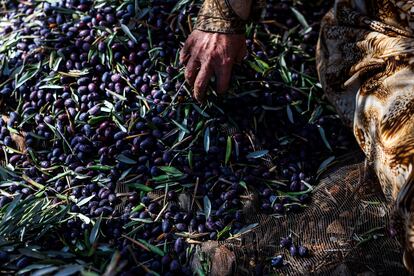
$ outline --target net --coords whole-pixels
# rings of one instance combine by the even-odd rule
[[[257,215],[254,201],[245,202],[245,219],[252,229],[247,229],[242,233],[222,242],[208,241],[198,246],[192,261],[194,272],[204,263],[208,264],[209,274],[214,275],[250,275],[276,272],[281,275],[353,275],[362,273],[364,275],[405,275],[406,271],[401,261],[402,251],[396,238],[391,235],[390,220],[391,210],[384,197],[375,175],[363,161],[351,164],[342,165],[326,173],[314,191],[311,202],[304,212],[280,217]],[[291,235],[294,243],[305,246],[311,250],[307,258],[292,257],[286,249],[280,247],[280,239]],[[271,258],[278,255],[284,255],[284,267],[276,269],[271,266]]]

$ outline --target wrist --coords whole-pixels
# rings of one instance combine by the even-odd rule
[[[201,31],[231,34],[244,34],[246,21],[250,15],[251,5],[251,0],[244,0],[240,1],[230,0],[206,0],[203,5],[200,11],[194,28]]]

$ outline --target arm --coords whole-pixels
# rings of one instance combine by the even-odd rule
[[[198,102],[203,102],[205,98],[205,90],[212,75],[216,75],[217,91],[220,95],[228,89],[233,65],[242,61],[247,52],[244,31],[245,33],[245,24],[252,15],[254,9],[260,9],[263,5],[265,1],[245,0],[206,0],[203,5],[198,16],[194,29],[188,38],[180,54],[180,62],[186,65],[185,76],[186,80],[194,89],[193,95]]]

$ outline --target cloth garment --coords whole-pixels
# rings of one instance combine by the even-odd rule
[[[334,9],[323,19],[318,50],[317,63],[320,79],[326,94],[346,123],[353,128],[356,139],[364,152],[368,161],[376,173],[386,198],[396,211],[394,215],[396,228],[405,249],[404,260],[408,268],[412,269],[412,261],[414,250],[413,218],[411,214],[414,207],[413,194],[414,132],[414,48],[413,21],[414,1],[337,0]]]

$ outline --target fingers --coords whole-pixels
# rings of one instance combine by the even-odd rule
[[[185,78],[188,84],[193,87],[197,76],[198,71],[200,67],[200,62],[198,61],[196,56],[191,56],[186,66],[185,71]]]
[[[210,80],[210,79],[214,72],[214,70],[211,64],[212,63],[204,63],[201,68],[199,72],[195,81],[194,88],[194,97],[199,103],[203,103],[205,99],[205,95],[207,86]]]
[[[180,63],[182,64],[186,64],[189,59],[191,55],[191,49],[193,45],[193,39],[191,35],[186,41],[183,47],[180,52]]]
[[[217,86],[216,89],[218,94],[222,94],[228,90],[231,77],[231,74],[233,66],[233,62],[230,62],[226,64],[221,66],[216,66],[215,74],[216,76],[216,82]]]
[[[180,63],[186,66],[184,73],[185,77],[188,84],[193,87],[193,97],[199,102],[203,102],[206,94],[206,89],[212,75],[216,75],[217,90],[218,95],[223,93],[230,87],[231,72],[234,64],[243,60],[247,52],[246,41],[244,35],[236,35],[214,34],[195,30],[186,41],[180,53]]]

